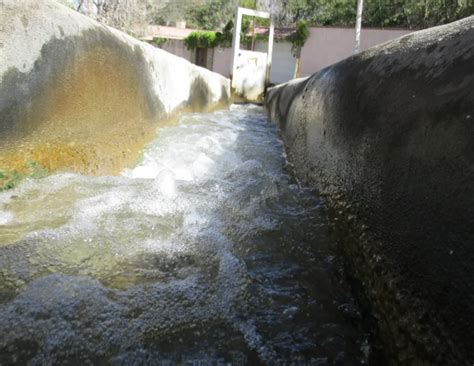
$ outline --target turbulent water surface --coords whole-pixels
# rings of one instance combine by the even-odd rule
[[[253,106],[233,106],[228,110],[207,114],[185,114],[177,125],[161,128],[136,167],[113,177],[93,177],[64,173],[24,182],[16,189],[0,193],[0,364],[55,364],[174,365],[269,364],[354,365],[364,363],[368,349],[355,306],[340,273],[340,266],[335,257],[335,243],[322,201],[317,196],[301,188],[291,179],[276,128],[267,121],[261,108]]]

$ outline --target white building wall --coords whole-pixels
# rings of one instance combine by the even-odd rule
[[[185,45],[183,40],[169,39],[166,40],[166,41],[160,48],[166,51],[175,55],[183,58],[193,63],[195,63],[195,52],[191,50],[188,50]]]
[[[212,71],[216,72],[228,78],[230,77],[231,72],[232,52],[232,48],[216,48],[214,51],[213,67]]]
[[[271,75],[270,79],[271,83],[276,84],[283,83],[293,79],[296,65],[296,60],[293,56],[291,49],[291,43],[285,42],[276,41],[273,45],[272,65],[271,70]],[[268,46],[268,42],[258,41],[256,43],[256,51],[267,52]]]
[[[353,28],[324,27],[310,28],[310,36],[302,49],[301,56],[300,77],[308,76],[326,67],[352,55],[354,46],[355,32]],[[292,54],[290,42],[275,41],[273,51],[271,77],[271,83],[278,84],[291,80],[294,76],[296,61]],[[361,51],[412,32],[405,29],[387,29],[363,28],[361,35]],[[212,70],[226,77],[230,77],[232,53],[231,48],[215,48],[212,61],[208,63],[212,66]],[[195,63],[195,55],[193,51],[187,50],[183,41],[170,39],[160,48],[173,54],[184,58]],[[255,51],[267,52],[267,42],[257,41]]]
[[[301,77],[308,76],[330,65],[340,61],[352,55],[355,43],[355,28],[325,27],[318,27],[316,28],[310,28],[310,35],[302,50],[300,75]],[[361,45],[360,50],[363,51],[378,44],[380,44],[412,32],[411,30],[401,29],[390,29],[362,28],[361,35]]]

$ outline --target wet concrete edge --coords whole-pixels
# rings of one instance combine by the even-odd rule
[[[471,364],[474,358],[471,342],[473,338],[474,285],[474,195],[472,183],[474,179],[474,17],[418,35],[414,34],[350,58],[317,73],[309,79],[271,89],[265,99],[269,117],[280,125],[290,161],[301,181],[318,189],[330,202],[342,239],[341,248],[359,294],[375,318],[388,355],[394,364]]]

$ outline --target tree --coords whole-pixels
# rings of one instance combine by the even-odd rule
[[[365,0],[363,26],[422,28],[443,24],[474,14],[474,0]],[[292,26],[299,20],[306,20],[313,25],[324,25],[355,26],[357,0],[259,0],[258,3],[260,7],[275,14],[276,23],[281,26]]]
[[[209,2],[209,3],[194,7],[188,8],[187,16],[190,21],[190,25],[194,25],[197,28],[207,30],[214,30],[220,28],[225,24],[225,20],[223,16],[223,2],[219,0],[213,0]]]
[[[294,27],[297,21],[304,20],[313,25],[355,26],[357,0],[67,0],[74,2],[78,10],[107,24],[123,29],[139,23],[147,23],[171,25],[180,20],[185,20],[190,27],[208,30],[217,30],[234,18],[236,6],[243,6],[271,12],[278,26],[289,26]],[[474,14],[474,0],[364,0],[364,9],[363,26],[422,28],[443,24]]]
[[[152,10],[153,12],[152,19],[155,24],[164,25],[173,25],[177,22],[187,20],[186,14],[189,8],[193,7],[201,3],[196,0],[169,0],[162,3],[161,6],[157,6]]]
[[[129,31],[137,26],[147,24],[149,20],[147,16],[150,5],[149,0],[74,0],[76,10],[86,15],[91,17],[100,22],[125,31]]]
[[[296,25],[296,31],[292,37],[291,42],[292,40],[292,50],[296,59],[296,63],[295,72],[294,78],[299,78],[300,74],[301,54],[302,48],[306,42],[306,41],[309,36],[309,30],[307,22],[303,20],[304,21],[298,21]]]

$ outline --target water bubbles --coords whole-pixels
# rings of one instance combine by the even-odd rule
[[[254,106],[233,106],[228,110],[207,114],[185,114],[178,124],[160,129],[156,139],[147,147],[138,165],[112,177],[92,177],[61,173],[22,184],[12,193],[0,193],[0,245],[0,314],[0,351],[0,363],[7,363],[22,353],[31,364],[103,363],[128,364],[133,362],[171,364],[190,362],[244,364],[287,364],[296,359],[302,362],[325,357],[334,361],[343,350],[350,364],[362,350],[357,331],[347,324],[340,304],[351,304],[344,289],[338,290],[327,286],[331,281],[326,270],[336,264],[325,259],[332,255],[317,200],[291,181],[286,171],[285,155],[275,127],[268,123],[261,108]],[[322,341],[345,333],[345,338],[327,352],[318,347],[314,334]]]
[[[155,183],[160,193],[167,197],[173,197],[176,195],[176,191],[175,174],[171,171],[167,169],[163,169],[158,174],[155,179]]]
[[[207,174],[209,174],[212,170],[215,164],[213,160],[204,154],[200,154],[197,158],[192,164],[192,165],[191,169],[194,177],[194,179],[200,179],[205,178]]]
[[[129,176],[134,179],[154,179],[158,174],[160,168],[155,164],[148,164],[146,165],[140,165],[135,168],[129,173],[127,172]]]
[[[283,312],[283,314],[290,318],[291,318],[298,313],[299,309],[297,306],[291,306],[293,307],[286,308]]]
[[[9,224],[13,222],[15,217],[15,215],[13,212],[5,211],[0,211],[0,226]]]

